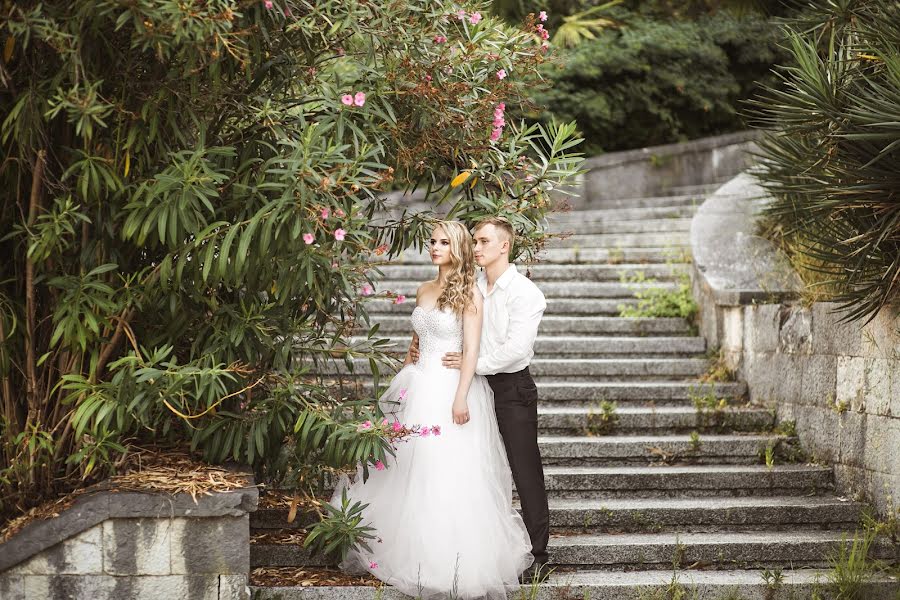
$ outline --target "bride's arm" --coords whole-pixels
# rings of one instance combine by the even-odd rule
[[[479,291],[474,289],[472,295],[472,303],[465,311],[463,317],[463,342],[460,377],[453,405],[453,413],[454,423],[463,424],[469,420],[469,415],[467,401],[468,392],[475,374],[475,368],[478,358],[483,317],[483,301]]]
[[[418,349],[419,339],[417,333],[414,332],[403,364],[403,367],[413,363],[416,363],[418,359]]]

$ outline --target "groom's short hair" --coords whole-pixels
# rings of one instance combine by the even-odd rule
[[[486,225],[494,225],[495,228],[505,236],[512,246],[515,240],[515,234],[514,229],[509,220],[504,217],[498,216],[484,218],[476,223],[473,231],[476,231]]]

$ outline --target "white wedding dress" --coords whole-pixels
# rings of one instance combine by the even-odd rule
[[[384,471],[369,470],[369,479],[363,483],[360,469],[352,483],[344,476],[333,495],[332,504],[340,507],[342,491],[346,489],[351,502],[367,503],[362,522],[376,529],[377,541],[370,542],[371,552],[355,547],[340,567],[349,572],[367,571],[407,595],[424,598],[448,597],[506,599],[506,586],[517,585],[517,576],[533,562],[530,540],[520,515],[512,508],[512,477],[494,413],[493,393],[484,377],[475,375],[468,394],[470,421],[462,426],[452,422],[452,405],[461,372],[443,367],[441,360],[443,353],[462,349],[462,323],[453,312],[415,307],[412,316],[413,326],[419,337],[420,360],[401,369],[379,401],[390,422],[397,420],[406,425],[440,426],[440,436],[413,437],[398,443],[395,457],[388,457]]]

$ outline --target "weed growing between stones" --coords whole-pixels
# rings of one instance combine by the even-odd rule
[[[604,400],[599,403],[599,413],[595,411],[593,405],[589,410],[587,417],[587,425],[584,433],[589,436],[593,436],[606,435],[612,431],[620,417],[616,413],[617,407],[617,403]]]
[[[707,359],[711,362],[706,372],[700,376],[699,380],[704,383],[727,382],[732,382],[736,381],[736,372],[726,364],[724,352],[720,349],[716,348],[711,348],[707,353]]]
[[[624,262],[624,252],[622,248],[618,246],[609,249],[607,253],[607,263],[611,265],[620,264]]]
[[[690,451],[695,454],[700,452],[702,444],[699,432],[695,430],[690,433]]]
[[[765,463],[768,469],[774,468],[775,462],[775,445],[771,443],[766,446],[764,458],[765,458]]]
[[[545,571],[543,565],[534,571],[531,581],[519,588],[519,600],[536,600],[540,590],[540,584],[545,581],[555,570],[555,568],[550,568]]]
[[[724,428],[728,403],[727,398],[718,398],[715,393],[714,385],[710,385],[707,389],[702,386],[696,388],[692,387],[688,390],[688,395],[694,406],[696,413],[698,427],[714,427],[718,429]]]
[[[689,275],[685,273],[678,273],[676,281],[676,289],[672,289],[660,287],[638,287],[644,284],[657,284],[657,279],[647,277],[641,270],[632,274],[623,273],[621,279],[622,283],[632,288],[638,301],[637,306],[630,306],[623,304],[618,305],[619,315],[626,318],[659,317],[681,318],[693,320],[699,308],[693,298]]]
[[[861,536],[857,535],[850,541],[845,539],[833,549],[829,556],[829,562],[832,568],[827,574],[829,586],[836,597],[842,600],[866,600],[864,593],[864,586],[880,571],[884,569],[883,565],[869,558],[870,551],[877,537],[876,529],[865,529]]]
[[[772,432],[779,435],[783,435],[787,437],[793,438],[797,437],[796,422],[795,420],[788,420],[779,422],[772,428]]]
[[[765,596],[765,600],[773,600],[777,591],[783,587],[784,581],[784,575],[781,568],[776,568],[771,570],[767,569],[762,571],[761,576],[766,587]]]
[[[689,588],[678,579],[677,567],[673,572],[671,580],[667,583],[665,587],[648,587],[637,589],[637,600],[700,600],[699,592],[696,586]]]

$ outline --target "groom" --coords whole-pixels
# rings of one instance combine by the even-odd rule
[[[518,272],[516,266],[509,263],[509,256],[514,240],[514,230],[509,221],[498,216],[480,221],[474,229],[476,263],[485,270],[476,282],[484,298],[484,314],[479,356],[475,373],[485,376],[494,392],[496,416],[522,507],[523,519],[531,540],[535,564],[523,573],[521,579],[529,583],[536,575],[540,577],[548,558],[549,512],[541,458],[537,440],[537,389],[528,367],[534,353],[533,347],[546,302],[542,293],[532,281]],[[443,366],[450,368],[461,368],[461,353],[447,353],[443,358]]]

